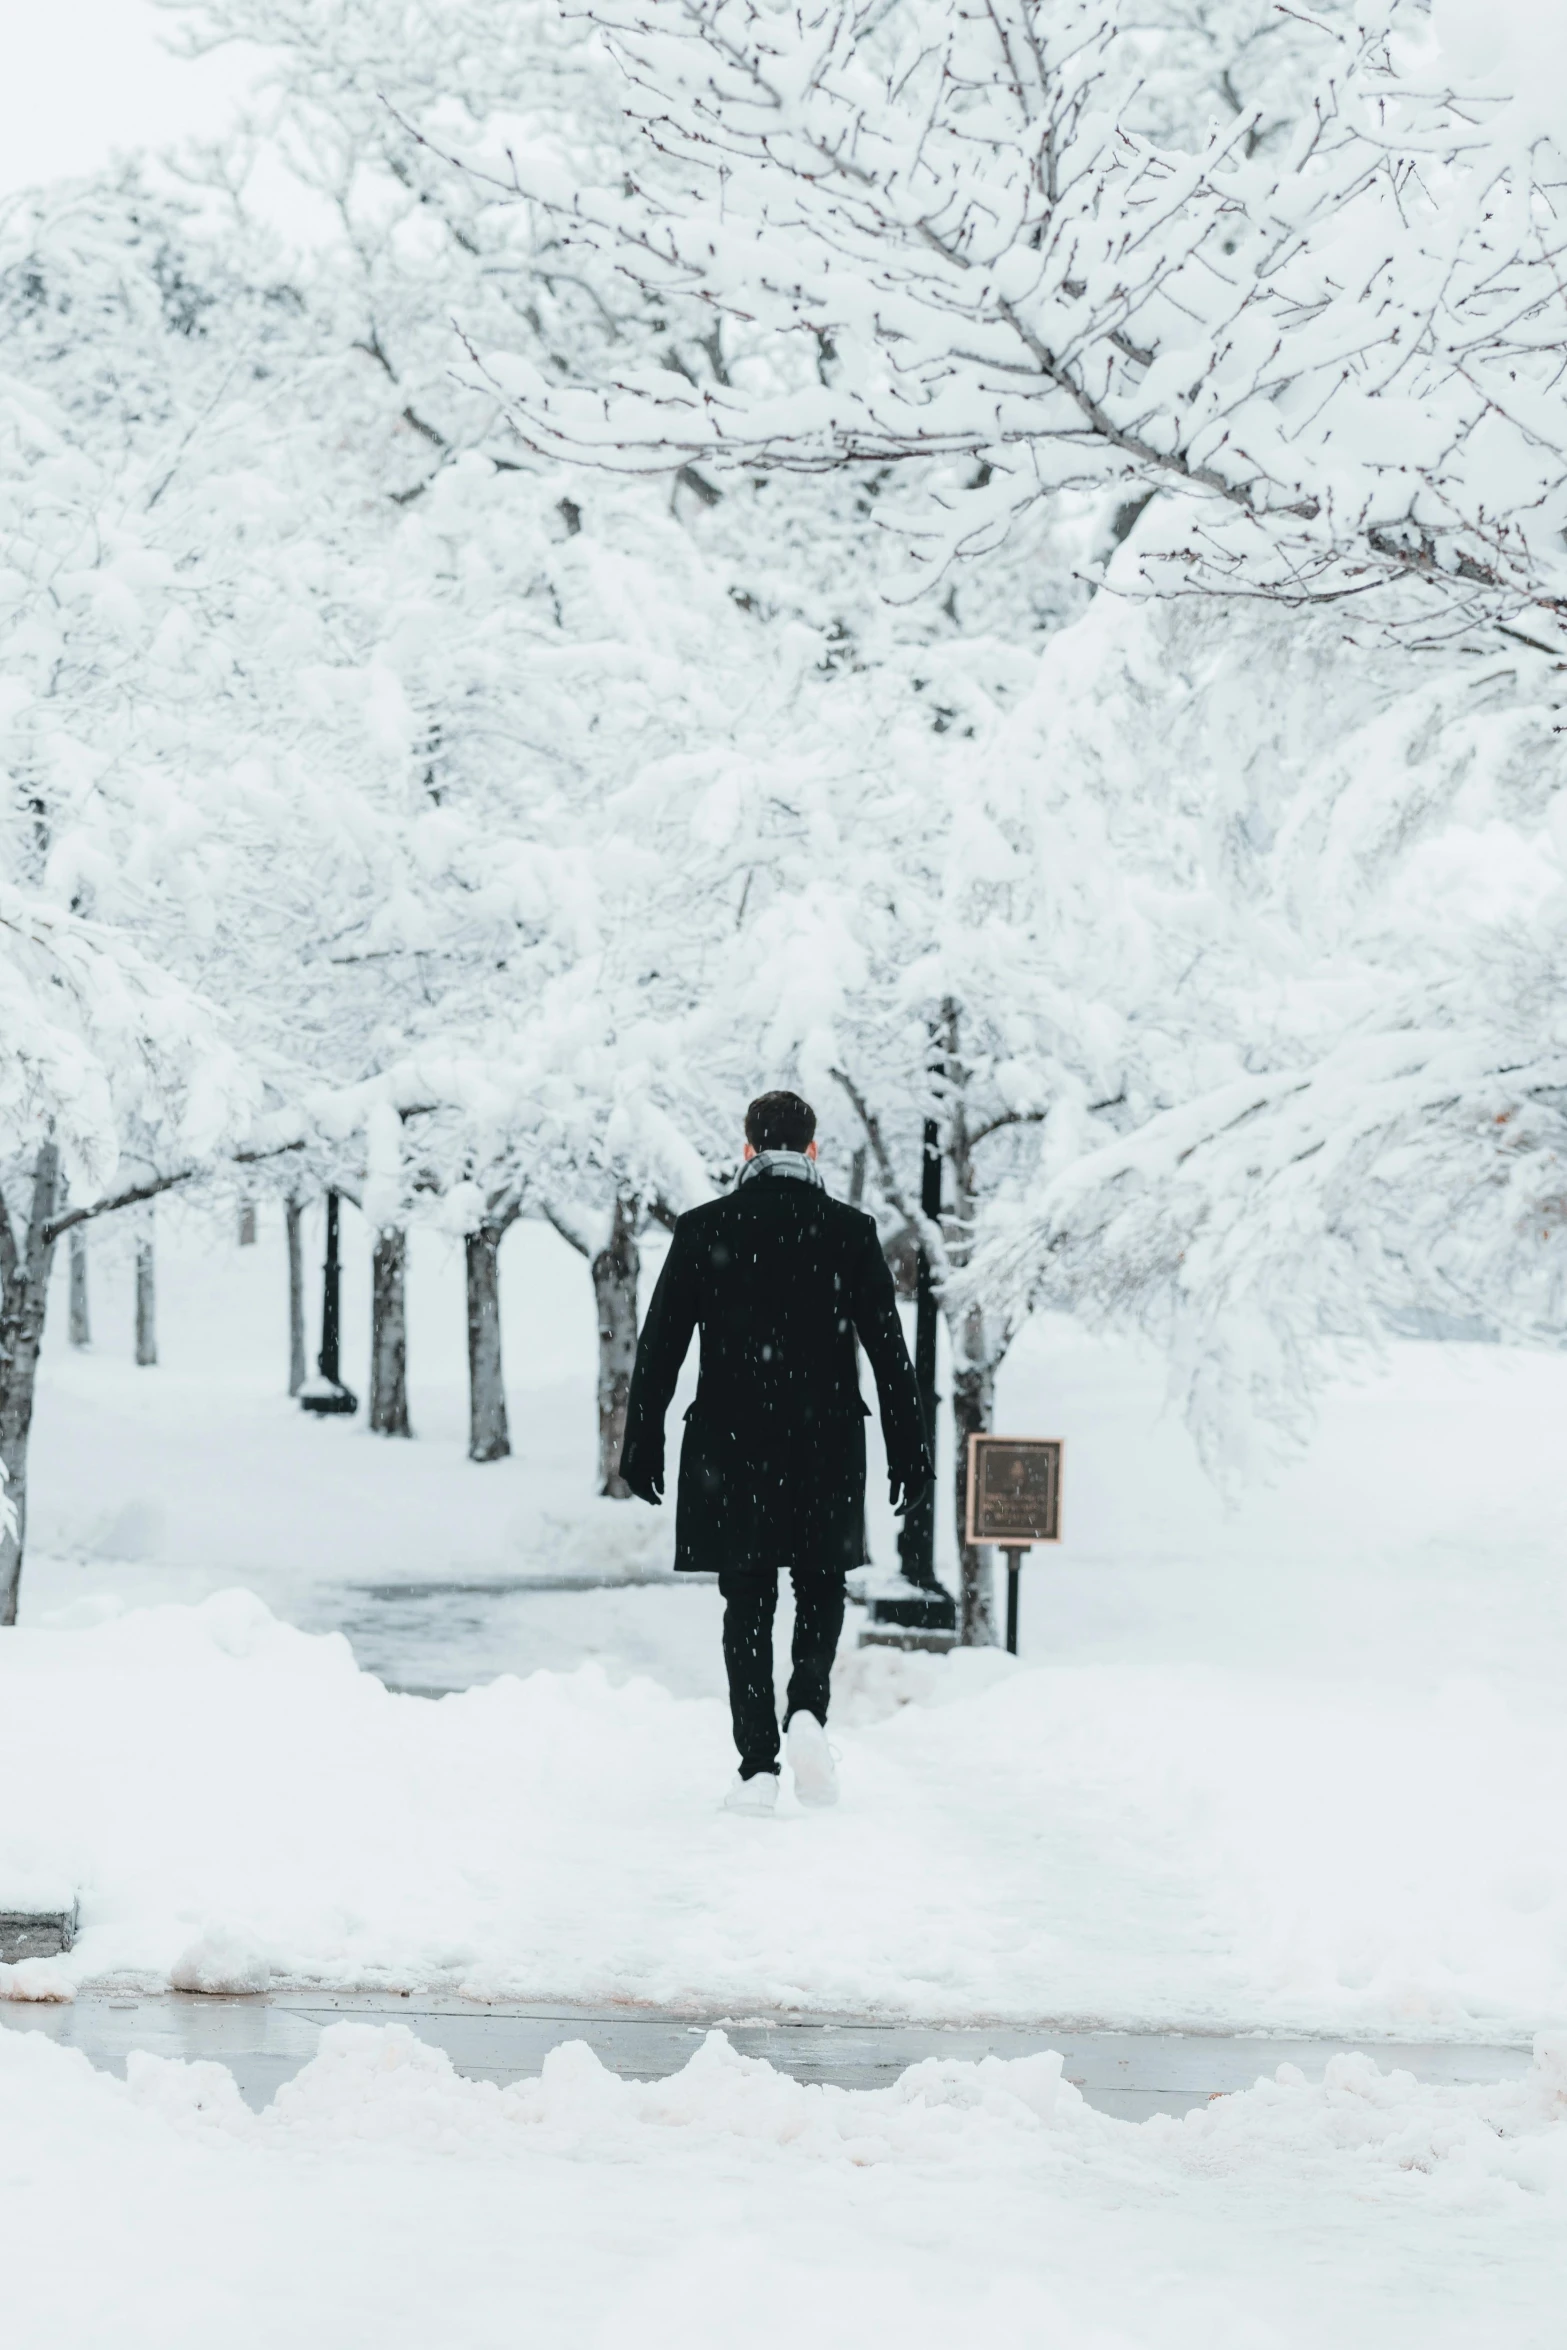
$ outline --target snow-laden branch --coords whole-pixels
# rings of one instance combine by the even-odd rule
[[[931,0],[870,15],[847,0],[588,0],[587,11],[620,57],[645,140],[644,161],[618,183],[583,185],[560,146],[506,159],[514,187],[654,297],[707,304],[734,324],[727,382],[654,366],[564,381],[527,354],[485,350],[481,365],[535,448],[612,465],[738,464],[817,469],[933,460],[936,470],[920,575],[994,542],[1024,506],[1053,490],[1135,480],[1162,492],[1135,541],[1137,578],[1301,601],[1377,597],[1380,615],[1426,631],[1530,617],[1549,642],[1567,609],[1567,438],[1557,376],[1567,329],[1567,172],[1549,139],[1519,136],[1506,107],[1417,83],[1402,56],[1427,29],[1416,0],[1368,6],[1361,26],[1322,25],[1317,75],[1283,144],[1256,151],[1240,118],[1188,153],[1132,131],[1148,35],[1114,0]]]
[[[213,1009],[156,967],[122,934],[37,903],[0,881],[0,1150],[13,1157],[52,1137],[77,1179],[101,1191],[113,1177],[127,1124],[168,1135],[203,1157],[250,1114],[255,1088]]]
[[[1445,1295],[1535,1338],[1556,1313],[1550,1254],[1539,1249],[1567,1210],[1567,1049],[1558,1044],[1502,1066],[1494,1030],[1428,1022],[1351,1036],[1310,1066],[1237,1081],[1150,1119],[1133,1133],[1057,1170],[990,1226],[957,1290],[992,1304],[1065,1306],[1160,1337],[1200,1446],[1222,1468],[1256,1447],[1259,1429],[1302,1430],[1321,1370],[1346,1350],[1377,1348],[1391,1316]]]
[[[267,1149],[228,1151],[218,1160],[208,1159],[154,1175],[93,1200],[74,1205],[49,1218],[42,1227],[45,1243],[51,1247],[72,1228],[148,1201],[212,1175],[224,1165],[252,1169],[306,1149],[304,1141],[292,1141]],[[338,1187],[347,1193],[347,1185],[339,1180]]]

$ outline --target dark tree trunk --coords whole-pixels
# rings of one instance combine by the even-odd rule
[[[91,1343],[88,1279],[88,1251],[85,1225],[74,1225],[69,1232],[69,1318],[68,1331],[70,1344],[76,1348],[87,1348]]]
[[[502,1364],[498,1268],[498,1252],[505,1228],[487,1225],[465,1236],[468,1345],[470,1380],[470,1460],[487,1463],[511,1454]]]
[[[407,1400],[406,1230],[383,1226],[377,1233],[373,1256],[371,1374],[369,1424],[372,1432],[407,1438],[412,1435]]]
[[[151,1206],[145,1210],[146,1221],[142,1230],[138,1232],[135,1247],[135,1361],[139,1367],[156,1367],[158,1360],[156,1329],[156,1269],[154,1232]]]
[[[967,1316],[963,1332],[971,1351],[969,1360],[953,1367],[953,1400],[955,1459],[954,1497],[957,1543],[960,1568],[960,1643],[966,1646],[995,1645],[998,1637],[995,1618],[993,1557],[989,1547],[973,1546],[966,1541],[969,1436],[992,1433],[994,1418],[994,1369],[984,1358],[984,1329],[981,1315]]]
[[[240,1202],[238,1240],[240,1246],[255,1246],[257,1239],[257,1210],[255,1201],[249,1197]]]
[[[288,1263],[289,1303],[289,1395],[298,1396],[305,1384],[307,1375],[305,1297],[302,1231],[303,1209],[298,1198],[290,1197],[284,1205]]]
[[[591,1266],[597,1310],[598,1334],[598,1465],[600,1494],[613,1498],[629,1498],[630,1490],[619,1474],[630,1382],[637,1347],[639,1258],[635,1234],[636,1211],[631,1202],[617,1196],[609,1242],[593,1257]]]
[[[26,1529],[28,1448],[33,1414],[37,1366],[45,1325],[52,1246],[46,1231],[60,1201],[59,1157],[54,1145],[44,1145],[34,1161],[28,1223],[19,1236],[0,1198],[0,1464],[5,1470],[4,1498],[10,1505],[6,1520],[0,1522],[0,1627],[16,1622]]]

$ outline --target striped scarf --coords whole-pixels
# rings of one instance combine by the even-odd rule
[[[741,1165],[736,1187],[760,1176],[782,1176],[806,1181],[820,1189],[825,1188],[817,1163],[802,1152],[779,1149],[759,1152]]]

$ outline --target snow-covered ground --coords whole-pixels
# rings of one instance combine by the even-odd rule
[[[1567,2204],[1567,2046],[1544,2047],[1526,2080],[1491,2090],[1432,2090],[1359,2057],[1337,2058],[1322,2085],[1286,2076],[1191,2114],[1134,2126],[1094,2113],[1059,2076],[1059,2059],[923,2064],[875,2093],[800,2086],[712,2037],[680,2076],[651,2085],[617,2081],[579,2044],[555,2051],[541,2080],[503,2089],[462,2079],[403,2029],[340,2025],[262,2116],[248,2111],[223,2068],[136,2057],[123,2085],[30,2033],[0,2033],[8,2335],[72,2350],[275,2350],[571,2348],[856,2349],[888,2339],[917,2350],[964,2342],[1001,2350],[1375,2350],[1552,2350],[1559,2341],[1562,2222]]]
[[[846,1800],[831,1816],[785,1811],[765,1828],[714,1809],[726,1761],[726,1719],[716,1698],[679,1698],[646,1677],[614,1682],[597,1662],[431,1701],[393,1694],[355,1668],[344,1641],[280,1626],[253,1597],[232,1593],[189,1607],[140,1609],[92,1630],[23,1630],[0,1645],[0,1770],[13,1793],[0,1834],[6,1893],[43,1907],[81,1895],[83,1932],[68,1961],[21,1968],[13,1987],[40,1990],[116,1973],[198,1989],[256,1989],[275,1979],[377,1987],[447,1987],[492,1996],[789,2004],[947,2018],[996,2016],[1498,2038],[1567,2018],[1567,1865],[1559,1832],[1567,1791],[1567,1729],[1545,1713],[1515,1715],[1478,1681],[1429,1692],[1207,1666],[1015,1665],[998,1656],[850,1658],[839,1721]]]
[[[1558,1702],[1567,1655],[1558,1532],[1567,1495],[1567,1362],[1482,1348],[1400,1347],[1384,1379],[1334,1399],[1311,1457],[1227,1522],[1158,1404],[1151,1366],[1057,1326],[1035,1334],[1003,1386],[1003,1422],[1067,1438],[1066,1544],[1027,1567],[1022,1659],[845,1654],[835,1721],[847,1792],[840,1812],[755,1827],[713,1809],[729,1760],[712,1587],[507,1594],[502,1639],[477,1602],[443,1652],[480,1685],[436,1702],[386,1691],[337,1638],[273,1620],[352,1621],[364,1655],[378,1604],[351,1584],[510,1581],[592,1565],[657,1570],[669,1517],[591,1499],[591,1321],[585,1272],[554,1238],[524,1229],[509,1246],[507,1314],[518,1458],[480,1470],[461,1459],[460,1292],[454,1263],[423,1253],[414,1294],[414,1444],[311,1423],[278,1398],[282,1291],[276,1232],[248,1252],[193,1225],[163,1247],[163,1367],[137,1372],[109,1335],[125,1322],[105,1275],[94,1356],[54,1347],[36,1442],[34,1556],[22,1630],[0,1644],[0,1902],[82,1898],[81,1941],[36,1987],[117,1973],[217,1987],[279,1979],[526,1996],[798,2004],[904,2012],[1517,2039],[1567,2018],[1567,1731]]]
[[[285,1981],[727,2005],[1483,2039],[1545,2037],[1527,2079],[1482,2090],[1427,2087],[1357,2057],[1138,2127],[1087,2109],[1048,2059],[925,2064],[875,2093],[800,2086],[714,2039],[670,2082],[619,2083],[578,2045],[513,2089],[462,2079],[402,2027],[339,2026],[265,2113],[251,2114],[223,2067],[136,2057],[123,2084],[34,2032],[0,2032],[0,2166],[9,2333],[78,2350],[570,2346],[947,2344],[1062,2350],[1556,2350],[1567,2183],[1567,1724],[1563,1723],[1567,1363],[1494,1349],[1399,1346],[1379,1380],[1333,1397],[1309,1457],[1227,1519],[1160,1407],[1154,1366],[1057,1324],[1033,1332],[1002,1383],[1003,1424],[1067,1438],[1066,1542],[1026,1569],[1023,1657],[845,1655],[834,1719],[846,1786],[840,1811],[752,1824],[714,1809],[728,1754],[711,1586],[528,1590],[542,1578],[662,1573],[669,1519],[592,1499],[592,1333],[584,1268],[550,1237],[525,1229],[507,1243],[506,1302],[516,1459],[479,1470],[462,1459],[461,1281],[435,1243],[415,1250],[413,1445],[306,1421],[281,1396],[283,1278],[271,1218],[258,1249],[165,1217],[160,1369],[134,1369],[122,1269],[94,1260],[95,1352],[51,1346],[34,1454],[34,1541],[21,1628],[0,1641],[0,1906],[82,1902],[76,1951],[7,1971],[12,1995],[60,1995],[88,1977],[235,1989]],[[348,1375],[362,1385],[363,1262],[350,1251]],[[475,1684],[435,1701],[386,1689],[365,1662],[413,1685]]]

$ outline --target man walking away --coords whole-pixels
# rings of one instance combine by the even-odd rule
[[[872,1218],[829,1197],[816,1164],[815,1114],[798,1095],[773,1091],[752,1102],[746,1114],[744,1164],[732,1193],[681,1215],[641,1333],[628,1403],[620,1474],[635,1494],[656,1505],[664,1492],[664,1420],[694,1328],[701,1331],[699,1387],[686,1418],[677,1498],[677,1570],[717,1572],[725,1606],[723,1638],[739,1772],[725,1799],[728,1808],[767,1815],[777,1802],[780,1744],[772,1668],[772,1631],[780,1567],[792,1572],[796,1615],[784,1730],[799,1800],[818,1806],[837,1801],[836,1771],[825,1734],[830,1674],[844,1618],[846,1570],[862,1562],[866,1407],[859,1392],[856,1333],[875,1374],[894,1508],[908,1507],[932,1475],[919,1393],[898,1320],[894,1290]]]

